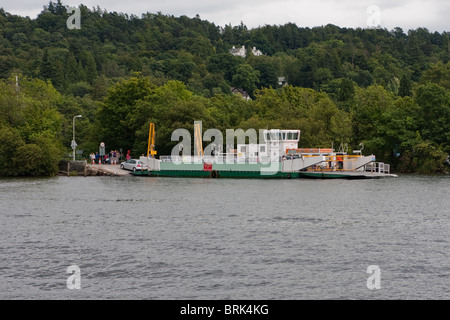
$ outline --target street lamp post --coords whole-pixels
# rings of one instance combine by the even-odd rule
[[[78,115],[73,118],[73,138],[72,142],[73,156],[73,161],[75,161],[76,151],[77,143],[76,145],[75,138],[75,119],[78,118],[82,118],[82,115]]]

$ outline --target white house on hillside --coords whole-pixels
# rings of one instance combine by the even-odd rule
[[[247,57],[246,56],[247,50],[246,50],[244,45],[240,48],[236,48],[234,45],[233,48],[229,51],[232,55],[236,56],[239,56],[243,58]]]
[[[256,47],[253,47],[252,52],[254,56],[262,56],[263,54],[261,51],[256,49]]]
[[[238,48],[237,49],[234,45],[230,50],[230,54],[244,58],[247,56],[247,51],[244,45],[242,47]],[[256,56],[262,56],[263,54],[261,51],[256,49],[256,47],[253,47],[252,52],[253,55]]]

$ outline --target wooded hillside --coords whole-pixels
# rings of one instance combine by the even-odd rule
[[[0,8],[0,159],[11,167],[0,174],[28,175],[53,174],[54,159],[48,163],[48,170],[37,170],[38,163],[50,157],[32,158],[36,165],[18,172],[13,170],[25,153],[35,154],[51,145],[57,158],[69,153],[72,136],[72,117],[82,113],[83,119],[77,119],[77,141],[85,156],[98,150],[99,141],[104,141],[109,149],[131,149],[136,156],[145,153],[149,122],[155,122],[157,127],[157,147],[159,154],[169,154],[171,149],[170,134],[176,128],[193,129],[193,121],[202,120],[204,128],[231,129],[265,128],[298,129],[302,130],[301,145],[311,147],[338,145],[344,143],[355,149],[364,142],[366,153],[375,153],[379,160],[391,163],[398,172],[443,172],[450,149],[450,54],[449,33],[429,32],[425,27],[414,30],[352,29],[329,25],[306,29],[293,23],[249,29],[242,23],[237,26],[218,26],[199,17],[177,17],[145,12],[141,17],[81,6],[81,29],[67,28],[68,13],[65,4],[49,2],[36,19],[11,15]],[[247,91],[252,100],[247,101],[231,93],[232,86]],[[229,51],[234,47],[248,49],[245,57],[233,56]],[[262,51],[262,56],[252,55],[252,48]],[[279,84],[280,77],[288,81],[286,86]],[[15,140],[17,145],[5,149]]]

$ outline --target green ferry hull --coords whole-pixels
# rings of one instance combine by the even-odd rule
[[[160,177],[170,177],[209,178],[222,178],[251,179],[287,179],[298,178],[298,173],[288,173],[278,172],[274,174],[268,175],[264,175],[259,172],[251,171],[190,171],[176,170],[178,171],[169,171],[161,170],[159,171],[152,171],[148,173],[149,176]]]
[[[210,178],[239,178],[243,179],[247,178],[256,179],[287,179],[298,178],[298,172],[282,172],[282,165],[277,163],[271,167],[260,163],[244,163],[236,164],[216,163],[212,164],[211,170],[205,170],[203,164],[192,164],[184,163],[180,164],[170,163],[161,163],[161,167],[160,170],[147,172],[149,176],[164,177],[187,177]]]
[[[209,172],[199,171],[187,171],[179,170],[175,171],[167,170],[161,170],[159,171],[150,171],[148,175],[154,177],[190,177],[203,178],[207,178],[211,177]]]
[[[230,171],[219,171],[217,172],[218,178],[246,178],[273,179],[289,179],[298,178],[298,173],[291,173],[279,172],[269,175],[264,175],[259,172],[255,172],[235,171],[236,172]]]

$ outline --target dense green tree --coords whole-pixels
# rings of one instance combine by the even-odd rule
[[[418,122],[421,128],[421,135],[425,140],[429,140],[444,147],[447,152],[450,152],[450,96],[448,91],[436,84],[427,83],[429,84],[419,85],[415,90],[415,99],[420,108]]]
[[[69,86],[79,81],[80,81],[80,74],[77,61],[73,53],[68,53],[67,57],[64,70],[65,76],[65,80],[68,84]]]
[[[222,53],[210,57],[209,62],[208,60],[207,68],[210,73],[218,74],[222,74],[225,80],[231,82],[235,71],[237,66],[242,63],[241,59],[232,55],[228,53]]]
[[[107,148],[128,150],[133,148],[135,139],[135,132],[137,125],[130,119],[135,116],[137,102],[143,99],[150,94],[154,86],[150,82],[148,78],[137,76],[121,82],[110,88],[104,102],[101,104],[96,117],[96,135],[98,139],[98,144],[103,141],[106,144]],[[145,115],[140,116],[145,117]]]
[[[435,64],[434,64],[428,69],[424,71],[421,80],[421,82],[425,83],[426,82],[432,82],[437,84],[443,87],[448,90],[450,89],[450,61],[445,64],[443,62],[439,62]]]
[[[362,142],[366,147],[367,151],[377,154],[382,154],[381,159],[384,159],[385,150],[384,149],[384,142],[378,133],[378,128],[380,120],[385,113],[390,109],[393,104],[394,100],[393,94],[388,91],[381,86],[371,86],[366,89],[358,88],[355,92],[355,102],[352,107],[351,111],[353,131],[353,144],[356,145]]]
[[[57,165],[62,156],[61,134],[62,118],[56,109],[55,105],[61,98],[51,84],[38,80],[33,80],[17,75],[20,80],[19,86],[15,85],[15,78],[0,82],[0,111],[0,145],[2,145],[0,155],[3,165],[0,175],[14,176],[21,175],[30,175],[34,176],[47,175],[54,175],[57,171]]]
[[[355,89],[353,81],[349,79],[345,78],[344,77],[341,81],[338,91],[337,97],[338,101],[344,102],[349,100],[353,98],[355,93]]]
[[[18,130],[8,125],[4,124],[0,124],[0,146],[2,146],[0,149],[0,160],[3,165],[0,168],[0,176],[8,176],[16,174],[17,172],[15,167],[12,161],[12,157],[14,157],[18,149],[22,147],[25,144]]]
[[[271,128],[297,128],[302,130],[301,146],[309,147],[313,146],[318,147],[331,147],[333,143],[348,143],[351,136],[351,126],[349,126],[349,117],[347,113],[338,109],[327,94],[317,92],[311,89],[301,88],[291,86],[287,86],[281,89],[264,89],[258,92],[253,103],[258,113],[253,115],[249,120],[245,120],[241,123],[241,127],[248,128],[262,129]]]
[[[399,96],[404,97],[409,96],[411,95],[412,85],[411,81],[407,75],[403,75],[403,76],[400,81],[400,85],[398,93]]]
[[[398,168],[401,172],[412,173],[419,172],[424,174],[445,173],[445,167],[444,162],[449,155],[436,145],[429,141],[422,140],[421,136],[417,134],[416,140],[411,149],[408,149],[401,157],[401,161]]]
[[[91,52],[85,52],[84,56],[85,62],[85,66],[84,68],[86,77],[86,81],[91,85],[95,83],[97,75],[97,68],[96,63],[94,57]]]
[[[258,57],[254,57],[248,62],[255,70],[259,72],[259,88],[265,87],[266,88],[270,87],[275,88],[278,86],[278,81],[277,62],[273,58],[266,56],[262,56]]]
[[[50,62],[48,50],[46,50],[45,49],[40,68],[40,72],[42,79],[49,80],[53,79],[55,77],[56,69],[51,60]]]
[[[257,86],[259,82],[260,71],[253,69],[253,67],[248,64],[242,64],[236,68],[236,71],[232,79],[232,84],[234,87],[241,88],[249,93],[249,95],[253,95],[253,91],[257,89]]]

